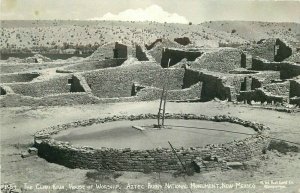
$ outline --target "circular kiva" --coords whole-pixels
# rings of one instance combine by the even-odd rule
[[[216,169],[225,166],[229,163],[246,161],[255,156],[262,154],[269,142],[268,133],[269,128],[261,124],[226,115],[208,116],[204,115],[184,114],[166,114],[166,124],[170,120],[181,119],[183,124],[188,120],[197,120],[219,122],[230,123],[253,129],[254,133],[245,133],[246,138],[241,139],[219,144],[209,144],[199,147],[196,143],[193,147],[179,146],[170,142],[169,146],[161,147],[157,147],[149,149],[145,148],[138,149],[138,147],[132,148],[127,147],[123,148],[102,147],[100,148],[85,146],[72,145],[68,142],[55,139],[56,136],[63,132],[70,131],[73,127],[81,131],[96,124],[100,127],[112,122],[125,121],[131,120],[133,124],[139,120],[149,120],[158,118],[156,114],[141,114],[139,115],[124,115],[78,121],[50,127],[37,132],[34,137],[34,144],[38,151],[38,155],[50,162],[60,164],[70,168],[94,169],[103,170],[128,171],[137,171],[141,172],[150,171],[170,171],[184,168],[184,165],[195,163],[201,168],[208,170]],[[201,133],[209,132],[209,130],[214,130],[214,132],[226,132],[225,130],[205,129]],[[198,127],[186,127],[186,129],[192,129]],[[116,139],[113,143],[120,143]],[[169,130],[174,130],[175,125]],[[165,141],[169,140],[166,135]],[[145,131],[136,131],[140,133]]]

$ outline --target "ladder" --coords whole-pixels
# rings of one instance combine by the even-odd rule
[[[158,123],[158,127],[160,128],[164,127],[165,112],[167,95],[167,89],[166,91],[165,87],[164,85],[161,96],[160,101],[159,109],[157,119]]]
[[[157,119],[158,123],[158,128],[160,128],[164,127],[165,113],[166,104],[167,98],[167,94],[166,83],[165,81],[163,88],[160,100],[160,103],[158,113]],[[170,59],[169,58],[167,68],[169,68],[170,63]],[[165,76],[165,78],[169,78],[167,77]]]

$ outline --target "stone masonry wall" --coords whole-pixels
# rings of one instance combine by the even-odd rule
[[[267,92],[271,93],[272,95],[283,96],[289,96],[290,88],[290,82],[288,81],[286,81],[282,83],[274,83],[263,86],[263,90],[265,90]]]
[[[29,72],[36,71],[44,69],[49,68],[61,67],[69,65],[74,64],[74,62],[67,62],[63,63],[59,62],[46,62],[44,63],[34,63],[30,64],[26,63],[8,64],[0,64],[0,73],[3,74],[9,73],[24,72]]]
[[[299,79],[297,80],[290,80],[290,97],[294,97],[295,96],[300,97],[300,81]]]
[[[106,148],[97,149],[90,147],[76,147],[66,142],[62,142],[51,139],[51,135],[55,134],[62,130],[74,128],[81,126],[88,126],[94,124],[99,124],[107,122],[123,120],[155,119],[157,115],[151,114],[142,114],[144,115],[117,116],[79,121],[67,124],[50,127],[36,133],[35,135],[34,144],[38,149],[38,155],[51,162],[57,163],[72,168],[91,169],[125,171],[135,171],[144,172],[145,170],[156,171],[162,171],[177,170],[181,168],[177,158],[170,148],[161,148],[145,150],[132,150],[129,148],[120,149]],[[241,125],[252,128],[258,132],[258,135],[253,135],[245,139],[224,144],[211,144],[204,147],[178,148],[174,148],[177,154],[184,164],[188,164],[196,160],[201,161],[206,169],[215,169],[224,163],[232,161],[244,161],[261,154],[268,144],[269,140],[265,132],[269,128],[264,125],[242,120],[238,118],[225,115],[221,115],[210,117],[203,115],[181,114],[166,114],[166,119],[188,119],[205,120],[221,122],[228,122]]]
[[[161,88],[166,85],[168,89],[174,90],[175,89],[180,89],[182,88],[184,73],[184,69],[163,69],[159,66],[155,64],[139,65],[141,64],[134,64],[127,66],[122,66],[112,69],[108,68],[103,70],[99,70],[91,72],[83,73],[83,75],[90,86],[92,90],[93,94],[101,98],[122,97],[127,97],[131,96],[132,83],[136,82],[142,85],[150,86],[154,87]]]
[[[279,39],[276,39],[275,52],[274,61],[280,62],[287,58],[291,56],[293,52],[291,47],[287,45],[287,43]],[[278,46],[278,50],[277,48]]]
[[[39,76],[39,74],[37,73],[18,73],[16,74],[4,74],[0,75],[0,81],[1,83],[5,83],[22,82],[27,82],[31,81],[35,78]]]
[[[85,90],[83,86],[82,86],[80,82],[80,78],[78,76],[74,76],[73,74],[72,79],[69,79],[72,81],[71,85],[70,92],[85,92]]]
[[[87,61],[73,65],[71,65],[59,70],[63,70],[67,72],[77,72],[94,70],[106,68],[115,67],[122,65],[126,59],[120,59],[114,58],[116,59],[106,59],[98,61]]]
[[[162,67],[166,68],[168,65],[171,66],[172,66],[179,62],[186,57],[187,61],[193,61],[197,58],[203,54],[203,52],[197,50],[195,51],[188,50],[184,50],[172,48],[165,48],[164,50],[163,48],[162,54],[161,63],[160,61]]]
[[[255,70],[263,70],[261,71],[267,70],[280,71],[280,78],[283,79],[287,79],[295,77],[299,75],[300,75],[300,65],[295,63],[289,62],[270,62],[261,58],[253,58],[252,63],[252,69]]]
[[[274,48],[276,41],[276,39],[265,39],[267,40],[262,40],[257,43],[258,44],[251,46],[253,47],[246,46],[243,48],[242,49],[250,54],[254,57],[258,57],[263,58],[269,61],[274,61],[275,53],[274,54],[275,50]]]
[[[140,61],[149,61],[149,57],[148,59],[146,52],[145,54],[145,50],[141,47],[143,46],[137,45],[136,46],[136,58]]]
[[[176,101],[196,100],[200,100],[201,96],[202,84],[203,83],[199,82],[195,84],[188,88],[177,90],[168,90],[167,93],[167,100]],[[137,93],[137,98],[139,98],[141,100],[153,100],[160,99],[162,91],[163,90],[159,88],[149,87],[145,87]]]
[[[267,92],[261,88],[259,88],[254,90],[248,91],[241,91],[237,97],[238,101],[247,101],[248,104],[251,104],[251,101],[260,102],[262,103],[267,102],[268,104],[277,103],[287,103],[288,101],[288,97],[284,96],[273,95],[272,93]]]
[[[27,83],[15,83],[13,84],[11,83],[7,85],[17,94],[26,95],[24,96],[40,97],[48,95],[64,93],[66,93],[70,92],[71,86],[72,85],[68,84],[68,80],[73,76],[70,75],[66,75],[54,78],[53,78],[47,81],[39,81]]]
[[[241,67],[242,59],[242,51],[238,49],[228,48],[222,48],[222,49],[210,52],[205,52],[202,56],[198,58],[192,63],[191,68],[194,69],[200,70],[205,69],[214,72],[219,72],[226,73],[234,69],[239,68]]]

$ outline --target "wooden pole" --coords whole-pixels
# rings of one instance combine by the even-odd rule
[[[177,154],[171,143],[168,141],[169,144],[173,152],[179,161],[182,167],[185,171],[187,174],[187,172],[186,168],[181,160]]]
[[[162,94],[161,95],[159,109],[157,119],[158,123],[158,127],[161,127],[160,122],[161,113],[162,107],[163,98],[165,89],[165,87],[163,87]]]
[[[166,104],[167,94],[167,89],[165,92],[164,98],[163,109],[162,122],[162,126],[164,127],[165,113]]]

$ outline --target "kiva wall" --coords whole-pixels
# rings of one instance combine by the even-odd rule
[[[95,149],[91,147],[79,147],[73,146],[68,143],[57,141],[50,138],[53,134],[59,133],[59,131],[80,126],[85,126],[113,121],[126,120],[155,119],[157,115],[149,114],[144,115],[118,116],[78,121],[71,123],[47,128],[35,134],[35,145],[38,149],[38,155],[51,162],[57,163],[71,168],[75,168],[126,171],[137,171],[144,172],[145,170],[156,171],[162,171],[177,170],[181,168],[180,164],[177,158],[170,148],[161,148],[145,150],[132,150],[129,148],[119,149],[107,148]],[[210,117],[203,115],[181,114],[167,114],[165,118],[180,119],[192,119],[234,123],[253,128],[259,133],[245,139],[224,144],[211,144],[204,147],[179,148],[175,148],[176,153],[180,158],[184,164],[188,164],[196,160],[202,162],[207,169],[216,169],[225,162],[236,161],[246,161],[254,156],[262,154],[263,150],[267,147],[269,140],[263,132],[268,128],[261,124],[245,121],[238,118],[225,115],[221,115]]]

